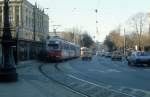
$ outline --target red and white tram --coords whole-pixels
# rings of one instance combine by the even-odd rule
[[[77,57],[81,56],[80,55],[80,46],[70,42],[58,37],[59,36],[54,36],[56,37],[49,37],[51,38],[47,39],[46,44],[46,50],[48,54],[47,53],[47,58],[53,60],[60,60],[69,59]]]

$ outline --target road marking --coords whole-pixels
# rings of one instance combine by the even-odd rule
[[[90,69],[87,71],[94,72],[106,73],[110,73],[115,72],[117,73],[122,72],[116,69],[113,69],[101,70]]]
[[[148,69],[144,69],[144,71],[148,71],[149,73],[150,69],[150,68],[146,68]]]
[[[107,72],[122,72],[116,69],[108,69]]]
[[[92,85],[102,88],[106,89],[110,91],[114,91],[113,92],[122,94],[127,96],[134,97],[135,97],[135,96],[125,93],[119,91],[113,90],[103,86],[101,86],[92,82],[87,81],[83,79],[81,79],[72,75],[68,74],[67,75],[67,76],[78,80]]]
[[[98,70],[90,69],[87,71],[93,72],[97,72],[104,73],[106,72],[102,70]]]

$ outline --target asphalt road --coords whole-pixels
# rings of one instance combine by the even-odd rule
[[[101,86],[108,89],[117,91],[123,93],[128,94],[134,97],[150,97],[150,84],[149,86],[150,80],[150,68],[136,67],[132,67],[127,65],[126,61],[113,61],[109,58],[101,57],[97,56],[93,56],[93,59],[90,61],[82,61],[81,59],[77,59],[66,62],[62,64],[58,64],[58,66],[59,70],[71,77],[77,80],[97,86]]]

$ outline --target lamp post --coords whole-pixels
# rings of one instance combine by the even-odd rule
[[[18,77],[18,74],[16,73],[16,69],[14,65],[15,65],[13,56],[12,43],[13,45],[12,37],[10,29],[9,16],[9,5],[8,7],[9,0],[4,0],[4,26],[3,30],[2,43],[2,63],[0,67],[0,82],[13,82],[17,81]]]
[[[20,26],[17,26],[16,29],[16,56],[13,56],[17,58],[14,58],[15,60],[16,65],[18,65],[19,57],[19,38]]]

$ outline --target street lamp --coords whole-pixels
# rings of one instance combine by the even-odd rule
[[[16,28],[16,49],[15,47],[16,53],[15,52],[16,56],[13,56],[17,58],[14,58],[15,60],[16,65],[18,65],[19,57],[19,49],[18,51],[19,47],[19,36],[20,28],[22,27],[18,26]]]
[[[4,26],[3,30],[2,43],[2,65],[0,67],[0,82],[13,82],[17,81],[18,77],[18,74],[16,73],[16,69],[14,65],[15,65],[13,57],[13,53],[12,44],[13,44],[12,37],[10,29],[9,16],[9,5],[8,7],[9,0],[4,0]]]

